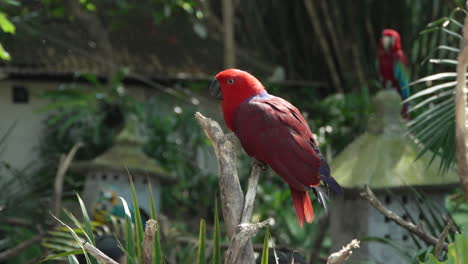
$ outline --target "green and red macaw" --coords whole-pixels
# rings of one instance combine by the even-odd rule
[[[229,69],[218,73],[210,88],[212,94],[222,99],[221,105],[226,126],[238,137],[243,148],[248,155],[267,164],[286,181],[290,188],[298,222],[302,227],[304,222],[311,223],[314,219],[314,212],[308,192],[314,191],[320,203],[325,207],[325,196],[319,187],[321,179],[326,186],[339,193],[342,192],[340,185],[331,177],[329,167],[319,150],[318,145],[306,121],[298,109],[286,100],[267,93],[262,83],[249,73],[238,69]]]
[[[409,84],[409,62],[401,46],[401,41],[400,34],[396,31],[392,29],[384,29],[382,32],[382,36],[379,42],[378,51],[378,68],[381,80],[384,88],[393,88],[397,90],[403,100],[407,99],[410,95]],[[401,112],[402,118],[408,119],[409,103],[404,103]]]

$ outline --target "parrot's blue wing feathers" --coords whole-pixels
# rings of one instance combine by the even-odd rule
[[[319,169],[322,181],[323,181],[327,188],[327,189],[330,188],[337,193],[341,194],[343,192],[341,187],[330,174],[330,169],[328,163],[324,160],[322,155],[318,147],[313,141],[310,142],[316,154],[320,157],[321,165]]]
[[[401,96],[403,100],[405,100],[410,96],[409,83],[409,73],[408,68],[403,62],[399,60],[395,60],[394,67],[393,67],[395,78],[397,81],[401,90]]]

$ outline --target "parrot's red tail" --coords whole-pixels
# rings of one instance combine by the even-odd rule
[[[291,188],[291,193],[296,213],[298,222],[301,227],[303,227],[304,220],[308,223],[312,223],[314,219],[314,213],[311,201],[308,192],[302,191],[297,191]]]

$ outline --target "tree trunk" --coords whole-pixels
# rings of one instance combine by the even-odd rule
[[[234,21],[234,8],[232,0],[223,0],[222,3],[223,22],[224,32],[224,68],[235,68],[236,64],[235,49],[235,39],[234,34],[235,36]]]
[[[320,28],[321,23],[318,17],[317,11],[314,5],[313,0],[304,0],[304,4],[305,6],[315,32],[317,36],[317,39],[323,51],[327,66],[330,72],[331,77],[333,85],[338,92],[343,93],[342,86],[339,77],[337,69],[334,62],[333,57],[321,27]]]
[[[463,39],[461,42],[461,49],[458,57],[457,72],[457,82],[455,100],[455,117],[456,125],[455,129],[456,137],[456,153],[458,168],[458,173],[460,178],[461,188],[464,195],[465,201],[468,201],[468,158],[467,133],[466,124],[467,126],[466,118],[467,113],[466,106],[467,108],[466,83],[466,75],[465,77],[468,61],[468,15],[465,19],[463,33]],[[468,0],[467,2],[467,9],[468,7]]]

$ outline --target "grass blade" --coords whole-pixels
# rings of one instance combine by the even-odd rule
[[[95,241],[92,228],[91,221],[89,217],[85,206],[81,198],[78,194],[76,194],[78,199],[83,216],[84,222],[85,222],[85,226],[84,230],[89,238],[92,245],[95,245]]]
[[[213,248],[213,259],[212,263],[215,264],[221,264],[221,256],[220,237],[220,232],[219,215],[217,199],[215,196],[215,202],[214,221],[214,229]]]
[[[128,175],[130,184],[132,197],[132,201],[134,212],[134,218],[135,228],[136,238],[137,248],[136,246],[138,263],[141,263],[142,249],[141,245],[142,245],[143,238],[144,234],[143,226],[140,212],[139,207],[140,209],[139,204],[132,178],[128,170],[127,171]]]
[[[134,263],[135,258],[136,259],[134,239],[133,232],[133,226],[131,214],[127,203],[124,198],[120,197],[119,198],[121,201],[124,208],[125,214],[125,224],[126,228],[125,237],[126,242],[125,245],[127,254],[128,252],[127,259],[127,263]]]
[[[68,256],[76,255],[79,254],[83,254],[83,250],[81,249],[78,249],[74,250],[68,251],[58,254],[52,255],[40,261],[42,262],[46,261],[63,257]]]
[[[269,227],[268,225],[265,234],[265,236],[263,246],[263,248],[261,260],[261,264],[268,264],[269,256],[269,242],[270,236]]]
[[[200,224],[200,228],[198,245],[197,264],[206,264],[205,252],[206,250],[206,233],[205,220],[203,219],[201,219]]]
[[[157,220],[156,208],[152,191],[152,189],[150,181],[148,179],[148,185],[150,197],[151,214],[151,218],[157,221],[157,228],[156,232],[155,237],[153,252],[153,264],[163,264],[163,256],[160,241],[160,236],[159,223]]]

